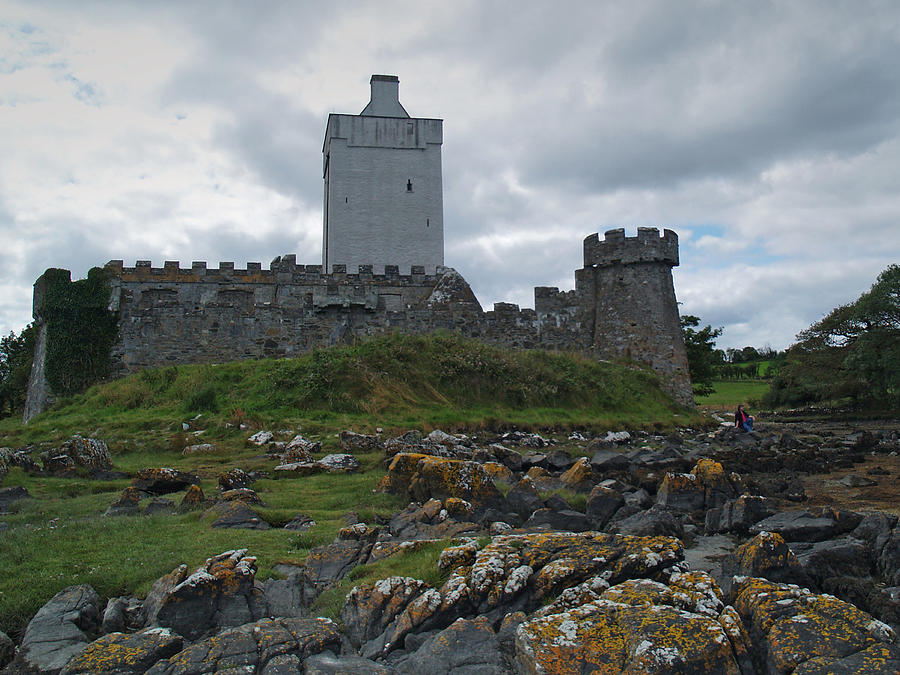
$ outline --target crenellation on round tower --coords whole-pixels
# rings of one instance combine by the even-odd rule
[[[677,233],[666,228],[661,237],[658,228],[638,227],[636,237],[626,237],[624,227],[606,231],[602,242],[596,233],[584,238],[584,266],[589,267],[646,262],[657,262],[676,267],[679,263]]]

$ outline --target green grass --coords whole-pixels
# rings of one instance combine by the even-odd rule
[[[770,385],[768,381],[756,380],[732,381],[719,380],[713,383],[715,390],[711,395],[696,398],[697,404],[701,406],[717,406],[729,408],[734,408],[741,403],[748,405],[757,405],[768,390]]]
[[[677,407],[658,387],[655,375],[632,365],[601,362],[567,354],[506,350],[448,334],[429,336],[385,336],[351,346],[313,351],[300,357],[150,369],[66,399],[22,428],[17,419],[0,420],[0,443],[13,446],[36,442],[59,442],[72,433],[102,435],[113,445],[129,443],[131,448],[179,450],[181,422],[201,414],[198,426],[209,429],[203,440],[240,443],[241,434],[224,426],[225,421],[247,421],[259,428],[280,424],[312,433],[350,427],[363,431],[381,427],[389,431],[411,428],[458,430],[508,426],[530,429],[554,426],[598,429],[683,424],[688,412]]]
[[[265,531],[211,529],[212,516],[197,512],[175,515],[102,517],[103,512],[117,497],[129,480],[105,482],[76,479],[29,476],[16,468],[5,478],[3,485],[24,485],[34,498],[13,503],[12,513],[2,517],[11,527],[4,533],[0,552],[0,630],[17,636],[40,606],[62,588],[88,582],[104,597],[126,594],[144,595],[156,579],[183,563],[196,567],[210,556],[230,549],[247,548],[258,558],[260,579],[267,578],[276,563],[302,564],[310,549],[332,541],[347,513],[354,512],[367,521],[390,515],[406,506],[406,499],[373,491],[384,471],[372,468],[353,475],[322,474],[313,476],[259,480],[253,486],[265,503],[258,513],[274,527]],[[300,534],[279,528],[301,512],[317,521],[313,529]],[[215,480],[207,477],[201,486],[207,495],[215,495]],[[377,464],[375,456],[362,456],[364,464]],[[169,495],[177,505],[182,494]]]
[[[215,496],[217,475],[233,467],[271,472],[275,463],[245,441],[254,429],[287,430],[283,439],[296,432],[323,443],[323,453],[337,450],[336,433],[345,427],[364,432],[383,426],[386,435],[412,428],[454,431],[518,427],[524,429],[664,429],[702,423],[700,414],[680,408],[659,390],[654,374],[627,364],[602,363],[563,354],[503,350],[448,334],[429,337],[384,337],[350,346],[312,352],[299,358],[159,368],[114,381],[62,401],[24,426],[16,419],[0,420],[0,446],[18,447],[34,443],[33,458],[75,433],[107,440],[116,470],[131,474],[142,468],[169,466],[198,473],[205,494]],[[130,481],[31,476],[15,468],[1,481],[3,486],[23,485],[34,498],[15,503],[10,514],[1,517],[10,526],[0,540],[0,630],[17,638],[32,615],[58,591],[73,584],[90,583],[104,598],[122,594],[144,595],[155,580],[182,563],[194,568],[211,556],[230,549],[246,548],[258,558],[261,579],[271,574],[277,562],[302,563],[311,548],[332,541],[350,511],[366,522],[395,513],[406,505],[403,498],[373,492],[384,471],[381,454],[360,455],[361,469],[357,474],[266,478],[253,485],[265,503],[259,514],[274,527],[266,531],[211,529],[212,516],[199,513],[146,517],[105,517],[101,515]],[[443,545],[436,544],[359,570],[321,602],[322,611],[335,615],[348,584],[399,573],[437,582],[435,560]],[[300,512],[317,521],[312,529],[299,535],[280,527]],[[204,442],[216,444],[216,454],[181,456],[184,446]],[[249,431],[234,425],[249,422]],[[564,497],[578,503],[577,494]]]

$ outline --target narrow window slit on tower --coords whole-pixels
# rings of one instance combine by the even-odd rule
[[[430,227],[430,218],[426,218],[426,227]]]
[[[407,186],[406,185],[407,191],[408,192],[412,192],[413,190],[411,179],[408,179]]]

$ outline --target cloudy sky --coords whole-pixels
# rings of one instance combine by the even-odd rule
[[[66,267],[78,278],[110,259],[166,261],[263,262],[292,251],[305,264],[321,263],[322,141],[328,112],[358,113],[368,101],[371,73],[399,75],[401,101],[412,116],[444,118],[443,154],[446,262],[466,276],[485,308],[500,300],[532,307],[534,285],[573,288],[584,236],[612,228],[669,227],[681,236],[681,266],[673,272],[681,310],[725,329],[719,347],[788,346],[798,331],[868,288],[880,271],[900,258],[900,3],[889,1],[692,2],[553,2],[469,0],[400,2],[188,2],[3,0],[0,14],[0,334],[21,330],[31,318],[31,285],[46,267]]]

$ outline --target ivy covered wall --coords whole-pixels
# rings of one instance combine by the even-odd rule
[[[100,268],[92,268],[85,279],[72,282],[68,269],[48,269],[36,283],[35,314],[37,319],[46,325],[47,335],[45,375],[52,392],[57,395],[67,395],[79,392],[108,375],[110,371],[110,353],[118,334],[118,314],[109,309],[110,289],[108,272]]]

